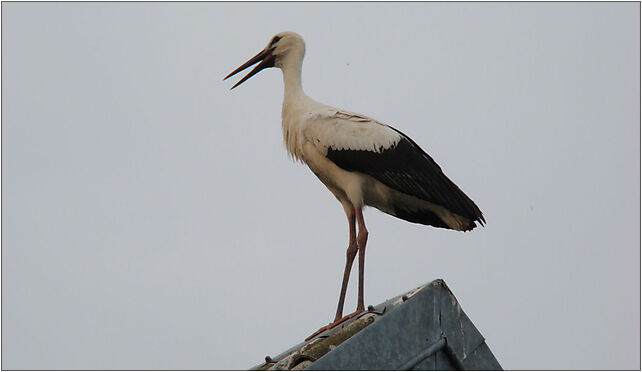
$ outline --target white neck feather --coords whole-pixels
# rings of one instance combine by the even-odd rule
[[[302,151],[303,139],[302,129],[304,116],[309,103],[314,101],[307,97],[302,88],[301,79],[302,62],[303,56],[291,55],[282,64],[281,69],[283,73],[284,89],[284,95],[282,111],[282,126],[284,142],[289,155],[296,160],[302,160],[303,155]]]

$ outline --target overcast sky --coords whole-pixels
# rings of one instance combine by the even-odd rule
[[[280,70],[268,69],[231,92],[224,76],[257,52],[279,31],[296,30],[308,43],[303,72],[303,90],[318,101],[368,115],[402,130],[420,144],[483,210],[488,226],[465,234],[404,222],[369,208],[364,214],[370,231],[365,278],[365,304],[376,304],[439,277],[444,279],[505,369],[640,369],[640,3],[6,3],[2,5],[2,368],[7,369],[246,369],[298,343],[334,317],[347,245],[347,224],[342,207],[306,167],[288,160],[280,132],[282,83]],[[356,307],[356,278],[353,274],[345,311]]]

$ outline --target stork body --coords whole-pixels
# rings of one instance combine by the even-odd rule
[[[346,256],[346,262],[336,315],[333,323],[322,328],[318,332],[331,327],[350,317],[365,311],[363,296],[363,282],[366,246],[368,233],[363,216],[363,206],[372,206],[383,212],[411,222],[460,231],[468,231],[485,222],[481,210],[451,180],[446,177],[436,162],[411,139],[396,129],[366,116],[346,111],[316,102],[303,93],[301,82],[301,70],[305,47],[304,41],[297,33],[283,32],[275,35],[264,50],[226,77],[227,78],[256,63],[261,62],[232,88],[237,86],[264,68],[277,66],[283,71],[284,93],[282,112],[282,126],[284,142],[291,157],[306,164],[339,201],[345,210],[349,225],[349,240]],[[359,278],[357,310],[346,317],[342,316],[346,290],[352,265],[358,251],[359,255]]]

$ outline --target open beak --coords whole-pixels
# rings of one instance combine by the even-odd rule
[[[233,89],[241,84],[265,68],[274,67],[275,56],[272,54],[273,48],[266,48],[250,59],[224,78],[225,80],[241,71],[242,71],[260,61],[260,63],[250,72],[234,85],[229,89]]]

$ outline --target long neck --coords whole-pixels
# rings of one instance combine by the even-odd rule
[[[302,90],[301,77],[301,60],[292,60],[284,64],[281,68],[283,73],[284,87],[284,96],[282,110],[282,128],[284,141],[289,154],[295,159],[301,160],[303,155],[301,146],[304,143],[300,137],[301,116],[304,111],[309,99]]]
[[[301,79],[301,63],[292,63],[287,65],[282,68],[283,72],[284,88],[284,100],[292,99],[303,94]]]

